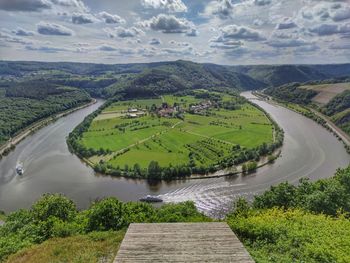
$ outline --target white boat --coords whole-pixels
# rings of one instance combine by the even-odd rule
[[[23,175],[24,171],[23,166],[20,164],[19,163],[16,167],[16,171],[18,175]]]
[[[146,195],[148,196],[138,199],[142,202],[162,202],[164,201],[160,198],[156,196]]]

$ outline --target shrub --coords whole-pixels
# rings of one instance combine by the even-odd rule
[[[32,212],[34,219],[40,221],[44,221],[51,217],[55,217],[63,221],[68,221],[73,220],[77,212],[76,207],[73,201],[64,196],[60,194],[44,194],[32,207]]]
[[[89,209],[87,213],[88,222],[87,223],[87,231],[99,231],[112,230],[116,230],[120,229],[126,225],[124,220],[123,213],[123,205],[120,201],[113,197],[110,197],[94,203]]]

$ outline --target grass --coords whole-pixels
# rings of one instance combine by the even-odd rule
[[[35,245],[26,249],[20,251],[8,258],[7,263],[18,263],[22,262],[31,263],[48,263],[46,262],[55,263],[63,262],[80,263],[113,262],[117,252],[125,234],[125,231],[119,231],[115,232],[109,231],[111,232],[95,232],[85,235],[74,236],[65,238],[53,238],[39,245]]]
[[[149,112],[153,104],[160,106],[163,100],[170,105],[177,103],[184,109],[188,109],[190,105],[203,101],[193,96],[180,96],[166,95],[158,99],[122,101],[114,103],[103,111],[103,113],[96,117],[79,142],[87,148],[92,148],[97,150],[101,148],[110,150],[114,153],[103,156],[94,156],[90,158],[91,162],[98,163],[101,159],[111,166],[123,168],[127,165],[132,168],[136,162],[145,169],[151,161],[157,161],[163,168],[170,165],[185,165],[189,163],[189,153],[195,153],[195,164],[207,166],[218,163],[222,159],[229,155],[233,146],[238,144],[245,148],[254,148],[259,146],[264,142],[268,143],[272,142],[273,127],[264,113],[248,103],[242,104],[240,109],[234,110],[228,110],[221,108],[210,108],[206,115],[184,113],[184,119],[159,117]],[[145,109],[148,115],[134,119],[130,119],[120,116],[129,108]],[[235,100],[232,96],[226,94],[221,98],[226,101]],[[125,149],[129,150],[121,154]]]
[[[228,217],[228,223],[232,229],[239,237],[256,262],[263,263],[279,263],[300,262],[317,263],[340,262],[350,262],[350,256],[349,252],[350,242],[350,221],[344,217],[334,218],[321,214],[317,215],[299,210],[291,210],[285,211],[278,208],[274,209],[259,211],[254,211],[247,216]]]

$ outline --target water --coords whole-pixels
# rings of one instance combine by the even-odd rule
[[[263,167],[253,174],[243,176],[239,175],[228,177],[205,179],[175,181],[168,183],[164,182],[153,185],[148,184],[146,180],[136,180],[98,175],[74,155],[69,152],[65,140],[69,132],[82,121],[84,117],[95,110],[103,101],[68,115],[51,124],[19,143],[14,151],[0,161],[0,209],[7,212],[22,208],[27,208],[44,193],[63,193],[74,200],[80,208],[86,208],[94,199],[109,196],[115,196],[124,201],[136,200],[148,194],[159,195],[167,202],[176,202],[188,200],[194,201],[198,209],[209,215],[220,216],[227,212],[236,197],[243,196],[250,198],[254,195],[262,192],[272,185],[286,181],[296,183],[301,177],[308,177],[314,180],[332,176],[337,168],[348,166],[350,159],[342,144],[330,133],[314,122],[294,112],[279,106],[271,105],[263,101],[253,100],[266,110],[279,124],[285,130],[285,141],[282,150],[282,155],[274,164]],[[18,176],[15,171],[16,163],[22,163],[25,171],[23,176]],[[255,98],[250,92],[242,94],[249,98]]]

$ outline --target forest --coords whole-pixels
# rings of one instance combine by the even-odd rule
[[[73,108],[91,101],[91,97],[85,91],[69,87],[55,85],[48,83],[29,81],[31,82],[16,83],[7,83],[0,85],[0,145],[4,143],[19,132],[35,122],[63,111]]]

